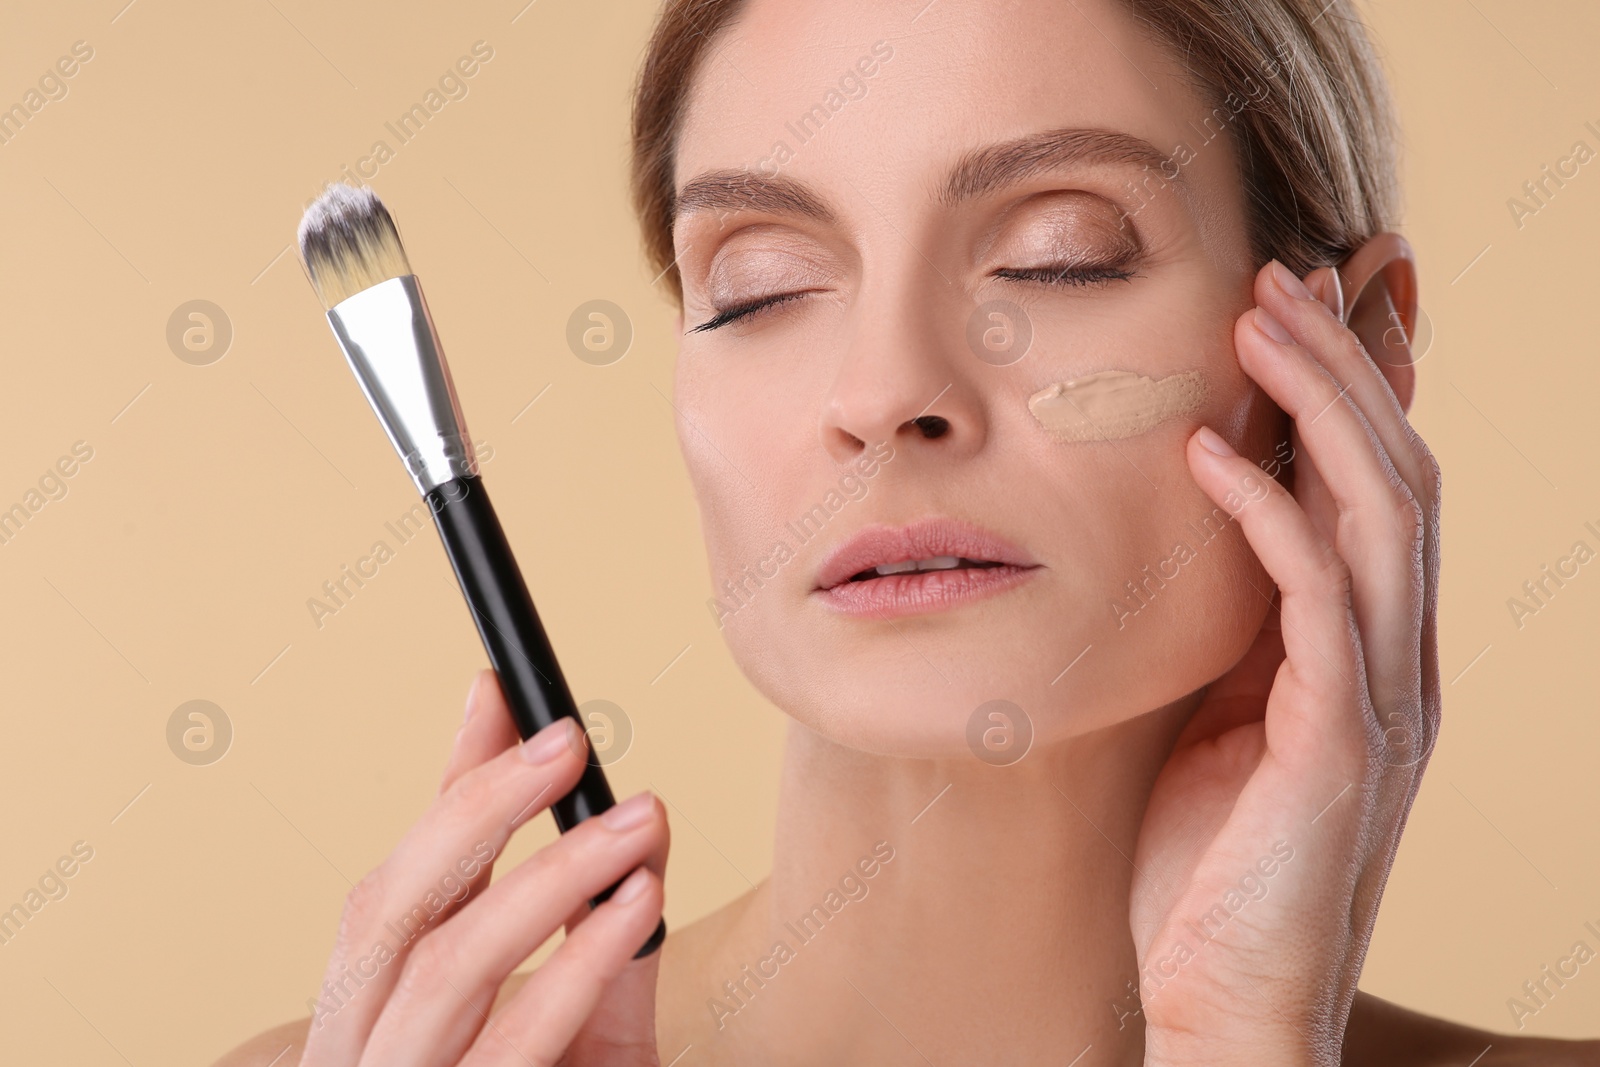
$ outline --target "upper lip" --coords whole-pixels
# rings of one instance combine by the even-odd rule
[[[942,517],[931,517],[902,526],[875,525],[864,528],[829,554],[820,567],[816,580],[818,589],[827,590],[845,582],[858,573],[882,565],[947,556],[1025,567],[1038,566],[1026,552],[997,535],[968,523]]]

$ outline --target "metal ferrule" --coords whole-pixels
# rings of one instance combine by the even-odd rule
[[[431,316],[415,275],[405,275],[376,284],[335,305],[326,315],[359,383],[421,494],[455,478],[477,475],[478,470],[469,435]]]

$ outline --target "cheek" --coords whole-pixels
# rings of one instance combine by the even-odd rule
[[[793,523],[804,511],[804,489],[815,479],[802,465],[816,452],[816,433],[806,416],[808,408],[783,390],[773,388],[754,377],[679,356],[673,401],[678,441],[696,497],[711,580],[708,607],[734,651],[754,647],[778,630],[773,616],[793,609],[815,567],[816,546],[795,535]]]
[[[1161,489],[1136,491],[1123,480],[1094,488],[1101,497],[1096,526],[1067,549],[1082,562],[1062,565],[1055,617],[1080,619],[1075,648],[1088,648],[1081,663],[1057,682],[1039,688],[1040,706],[1052,709],[1040,731],[1046,739],[1069,736],[1125,720],[1184,697],[1220,676],[1243,655],[1261,626],[1273,587],[1246,541],[1239,524],[1194,485],[1180,451],[1172,450],[1161,464],[1146,456],[1145,469]]]
[[[971,711],[1000,695],[1026,709],[1044,742],[1125,720],[1184,696],[1218,677],[1242,656],[1261,624],[1272,588],[1237,526],[1195,485],[1184,457],[1184,441],[1204,422],[1260,458],[1270,458],[1284,418],[1240,370],[1232,345],[1232,320],[1246,306],[1214,279],[1202,278],[1152,296],[1153,306],[1046,321],[1038,344],[995,399],[983,462],[994,465],[993,492],[974,490],[977,515],[1025,536],[1049,565],[1051,576],[1034,591],[966,611],[960,626],[918,623],[912,645],[895,633],[883,641],[861,641],[850,625],[812,619],[802,607],[817,560],[816,544],[797,543],[789,524],[818,500],[819,397],[799,381],[768,382],[758,372],[775,358],[724,365],[680,354],[675,395],[679,441],[696,491],[712,576],[711,607],[735,659],[760,692],[803,722],[844,743],[872,751],[961,755]],[[1062,443],[1042,431],[1027,409],[1028,396],[1042,384],[1109,367],[1124,367],[1157,376],[1199,369],[1207,387],[1203,406],[1143,434],[1112,442]],[[782,539],[794,547],[792,558],[778,563],[772,549]]]
[[[724,381],[680,358],[673,403],[677,438],[697,501],[714,585],[719,585],[727,573],[737,567],[731,562],[749,553],[759,520],[753,513],[752,483],[759,484],[756,473],[743,469],[736,457],[748,451],[744,438],[745,430],[737,416],[740,406]]]
[[[1254,381],[1243,372],[1234,353],[1230,332],[1225,351],[1210,361],[1211,398],[1203,415],[1203,421],[1237,446],[1241,454],[1257,461],[1270,476],[1280,472],[1283,458],[1289,454],[1290,419]],[[1200,425],[1198,418],[1190,430]]]
[[[1186,440],[1202,423],[1239,444],[1242,453],[1267,462],[1262,479],[1279,471],[1272,457],[1286,455],[1287,418],[1239,367],[1232,340],[1236,298],[1215,289],[1198,288],[1184,300],[1163,293],[1164,312],[1108,324],[1097,366],[1128,366],[1156,376],[1193,368],[1203,374],[1207,391],[1201,407],[1144,434],[1110,442],[1050,445],[1039,458],[1051,513],[1034,519],[1035,529],[1055,529],[1057,600],[1051,616],[1078,619],[1073,648],[1090,650],[1072,672],[1041,691],[1040,704],[1054,709],[1041,732],[1064,736],[1116,722],[1178,699],[1220,676],[1246,652],[1267,612],[1273,587],[1235,521],[1195,484],[1185,457]]]

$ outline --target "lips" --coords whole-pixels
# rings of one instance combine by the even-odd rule
[[[847,614],[885,617],[934,611],[1009,588],[1025,580],[1039,565],[1024,551],[999,536],[969,524],[946,518],[930,518],[899,527],[876,525],[862,530],[828,556],[818,572],[815,593],[832,607]]]

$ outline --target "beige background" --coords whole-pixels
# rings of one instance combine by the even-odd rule
[[[655,9],[651,1],[328,5],[302,0],[99,0],[93,4],[9,5],[0,34],[0,107],[17,100],[79,39],[95,55],[0,153],[0,307],[5,364],[0,439],[0,509],[17,502],[80,439],[95,454],[0,552],[4,702],[0,907],[10,906],[80,839],[95,855],[0,953],[5,1059],[90,1065],[205,1063],[250,1033],[305,1012],[348,884],[378,862],[430,798],[481,649],[433,533],[410,543],[318,630],[305,603],[414,502],[413,490],[346,369],[289,246],[305,201],[369,147],[479,39],[495,56],[376,176],[427,286],[474,435],[495,449],[485,474],[579,699],[609,698],[630,715],[636,739],[610,775],[620,794],[651,785],[670,802],[675,840],[667,920],[682,926],[765,875],[782,719],[743,682],[712,626],[695,512],[672,432],[670,311],[643,267],[624,193],[628,89]],[[1419,249],[1435,341],[1422,364],[1415,421],[1446,469],[1441,651],[1448,723],[1388,892],[1363,986],[1409,1005],[1494,1029],[1511,1025],[1506,999],[1600,923],[1600,736],[1595,648],[1600,629],[1600,563],[1590,564],[1519,630],[1505,602],[1581,538],[1600,550],[1600,457],[1594,249],[1600,246],[1600,164],[1589,165],[1519,230],[1506,200],[1600,127],[1600,12],[1590,0],[1383,0],[1371,8],[1407,126],[1408,232]],[[580,363],[564,344],[568,314],[593,297],[620,303],[637,328],[630,352],[607,368]],[[226,356],[205,367],[179,361],[165,339],[172,311],[193,298],[219,304],[235,332]],[[219,704],[235,730],[225,759],[192,767],[167,748],[167,718],[192,698]],[[1600,1034],[1600,963],[1591,964],[1527,1025],[1530,1034]],[[512,850],[520,858],[553,835],[543,819]]]

